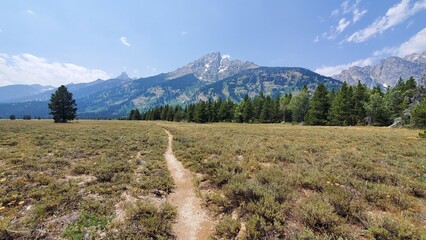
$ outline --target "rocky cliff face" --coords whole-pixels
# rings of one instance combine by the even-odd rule
[[[400,78],[406,79],[413,77],[419,82],[421,82],[422,77],[426,72],[426,52],[409,55],[403,58],[397,57],[390,57],[381,61],[377,64],[373,66],[360,67],[356,66],[343,71],[339,74],[332,77],[341,81],[345,81],[350,84],[356,84],[358,80],[365,84],[369,87],[373,87],[379,85],[394,86]]]
[[[244,70],[258,67],[255,63],[248,62],[237,60],[232,60],[228,57],[222,56],[219,51],[214,53],[208,54],[199,59],[188,64],[172,72],[168,73],[168,79],[172,79],[180,77],[189,74],[193,74],[200,80],[207,83],[212,83],[223,79],[236,74]]]

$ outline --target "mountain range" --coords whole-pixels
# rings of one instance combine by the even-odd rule
[[[333,78],[341,81],[345,81],[349,84],[355,84],[359,81],[366,84],[370,88],[380,85],[387,86],[393,86],[396,84],[400,77],[406,80],[411,77],[414,77],[419,84],[426,86],[426,52],[416,53],[402,57],[393,56],[382,60],[374,66],[363,66],[365,67],[354,66],[342,71],[340,74],[332,76]]]
[[[355,67],[345,70],[341,74],[331,77],[323,76],[305,68],[293,67],[263,67],[250,62],[231,59],[227,56],[223,56],[218,52],[213,52],[171,72],[159,74],[155,76],[133,79],[124,73],[117,77],[107,80],[98,79],[92,82],[67,85],[68,90],[72,92],[77,104],[79,118],[115,118],[127,115],[130,109],[138,108],[143,111],[158,105],[169,104],[185,104],[209,99],[228,98],[239,103],[247,93],[251,98],[262,92],[273,97],[299,91],[305,85],[314,90],[318,84],[323,83],[330,89],[338,89],[344,80],[353,85],[359,80],[371,87],[379,84],[393,85],[401,77],[406,78],[413,76],[417,79],[426,79],[426,53],[414,54],[404,58],[394,57],[382,60],[377,66]],[[51,95],[56,89],[50,86],[30,85],[13,85],[0,88],[0,118],[7,118],[13,114],[19,117],[23,115],[39,116],[44,118],[48,117],[48,110],[47,105]]]
[[[298,91],[305,85],[313,90],[319,83],[323,83],[330,88],[337,88],[341,85],[340,81],[320,75],[304,68],[275,67],[261,67],[251,62],[231,59],[227,56],[223,56],[218,52],[214,52],[175,70],[168,73],[163,73],[155,76],[136,79],[130,79],[125,72],[116,78],[105,80],[97,80],[89,83],[71,84],[67,85],[68,90],[72,92],[77,104],[79,117],[104,118],[126,116],[130,109],[137,108],[141,110],[146,110],[152,107],[164,104],[186,104],[202,100],[222,98],[229,98],[237,102],[243,100],[245,93],[252,97],[257,95],[262,91],[266,94],[275,96]],[[48,117],[47,103],[55,89],[51,87],[41,89],[37,88],[24,94],[17,95],[13,92],[20,91],[18,85],[0,87],[1,92],[4,88],[10,95],[2,95],[0,106],[0,118],[6,118],[13,114],[18,116],[25,115]]]

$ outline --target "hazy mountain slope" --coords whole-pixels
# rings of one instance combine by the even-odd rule
[[[192,74],[187,75],[171,80],[166,80],[166,74],[161,74],[153,77],[143,78],[129,82],[118,87],[107,91],[103,91],[94,95],[88,96],[77,100],[79,107],[79,114],[82,116],[88,116],[92,113],[103,116],[117,116],[126,115],[130,108],[148,109],[154,106],[168,103],[171,104],[183,104],[204,84],[200,81]]]
[[[92,82],[87,83],[83,83],[73,84],[73,83],[66,85],[69,91],[72,92],[75,99],[82,98],[86,97],[95,93],[103,91],[117,87],[127,82],[133,80],[128,77],[126,73],[122,73],[121,75],[115,78],[110,79],[106,80],[101,80],[99,79]],[[40,94],[22,97],[13,99],[13,102],[38,101],[47,101],[50,99],[51,95],[57,88],[52,88],[51,90],[44,92]]]
[[[29,115],[36,119],[36,117],[47,118],[49,115],[48,102],[46,101],[30,101],[30,102],[8,103],[0,103],[0,118],[9,118],[10,115],[14,115],[21,120],[24,115]]]
[[[14,102],[14,99],[22,98],[23,97],[34,96],[51,90],[55,88],[51,86],[44,86],[36,84],[34,85],[12,85],[1,87],[0,88],[0,102]]]
[[[259,67],[259,68],[247,70],[218,82],[206,86],[194,95],[194,100],[206,100],[210,98],[216,99],[221,98],[230,98],[235,101],[241,101],[247,93],[251,97],[258,95],[261,91],[268,95],[276,96],[300,90],[305,84],[309,88],[314,89],[319,83],[323,83],[329,88],[337,88],[341,85],[340,81],[320,75],[307,69],[301,68],[275,67]]]
[[[384,59],[374,66],[369,66],[361,67],[355,66],[343,71],[339,74],[332,77],[341,81],[345,81],[350,84],[356,84],[358,80],[370,87],[378,85],[394,86],[401,76],[405,80],[412,76],[417,80],[421,80],[422,75],[426,73],[426,51],[421,53],[412,54],[403,58],[397,57],[391,57]]]

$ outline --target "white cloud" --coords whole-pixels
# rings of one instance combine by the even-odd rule
[[[350,23],[350,21],[348,21],[344,18],[342,18],[339,22],[337,28],[336,26],[336,31],[339,33],[343,32],[349,25]]]
[[[339,9],[336,9],[332,11],[330,15],[333,17],[336,16],[338,16],[340,13]]]
[[[426,51],[426,28],[423,28],[422,30],[412,37],[407,41],[402,44],[401,45],[398,50],[397,55],[402,57],[413,53],[419,52]]]
[[[36,13],[34,11],[30,10],[26,10],[26,14],[27,13],[31,15],[36,15]]]
[[[414,4],[410,4],[410,0],[402,0],[401,2],[389,8],[385,15],[375,20],[372,24],[365,28],[356,32],[349,36],[346,40],[348,42],[352,42],[359,43],[364,42],[369,39],[376,36],[378,33],[382,33],[388,29],[393,27],[403,22],[411,16],[417,13],[418,11],[426,9],[426,0],[419,1]]]
[[[319,37],[318,35],[314,38],[313,43],[316,43],[320,41],[320,36]]]
[[[51,62],[46,59],[29,54],[9,55],[8,54],[0,53],[0,86],[15,84],[36,84],[58,86],[63,84],[87,82],[93,81],[99,78],[102,79],[108,79],[112,77],[102,70],[92,69],[88,69],[84,67],[69,63]]]
[[[359,21],[368,11],[369,10],[365,10],[367,9],[361,11],[357,8],[356,7],[353,11],[353,15],[352,22],[355,23]]]
[[[121,37],[120,40],[121,41],[123,45],[130,47],[130,45],[127,41],[127,38],[125,37]]]
[[[228,58],[226,59],[231,59],[231,56],[228,54],[224,54],[223,56],[222,54],[222,59]]]
[[[374,58],[370,58],[372,57],[364,59],[363,59],[352,62],[347,64],[343,64],[334,66],[324,66],[316,69],[315,72],[325,76],[332,76],[338,74],[343,70],[347,69],[354,66],[359,66],[361,67],[373,64],[374,62]]]
[[[332,11],[330,15],[334,19],[340,16],[340,19],[336,25],[331,25],[328,32],[321,33],[321,38],[331,40],[336,39],[336,37],[344,31],[351,25],[353,25],[361,19],[361,18],[369,11],[365,9],[361,11],[358,6],[361,0],[357,0],[353,1],[349,0],[346,0],[341,3],[340,8]],[[315,37],[314,42],[318,42],[320,39]]]
[[[347,0],[343,1],[341,5],[342,11],[343,13],[347,13],[351,10],[352,6],[350,4],[350,0]]]
[[[398,49],[399,48],[393,47],[384,47],[383,49],[375,51],[374,53],[373,51],[373,56],[378,58],[380,57],[384,57],[392,55],[397,55]]]

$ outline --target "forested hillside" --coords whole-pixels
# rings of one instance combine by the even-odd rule
[[[243,100],[239,103],[223,99],[203,101],[183,107],[179,106],[165,105],[153,108],[141,114],[138,110],[133,110],[128,119],[183,121],[202,123],[209,122],[233,122],[256,123],[272,123],[283,122],[304,123],[308,125],[335,125],[339,126],[366,125],[384,126],[392,124],[396,118],[400,124],[412,124],[419,127],[425,126],[422,120],[424,114],[419,103],[424,100],[426,93],[424,86],[417,86],[415,79],[411,78],[406,81],[400,79],[395,87],[383,91],[379,86],[369,90],[366,85],[359,82],[355,87],[345,83],[337,90],[328,91],[324,84],[319,84],[314,91],[310,90],[305,86],[296,94],[286,94],[282,97],[276,97],[266,96],[262,93],[258,96],[251,98],[246,94]]]

